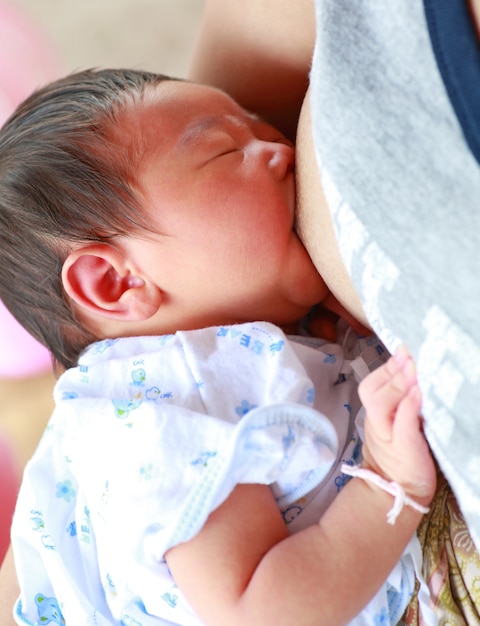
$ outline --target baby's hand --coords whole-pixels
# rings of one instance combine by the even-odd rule
[[[366,411],[364,455],[364,464],[388,480],[397,482],[405,489],[406,493],[423,505],[428,505],[432,498],[436,487],[436,471],[429,447],[423,433],[420,411],[421,407],[421,394],[418,386],[414,362],[405,348],[400,348],[398,352],[385,364],[373,372],[362,381],[359,388],[359,394]]]

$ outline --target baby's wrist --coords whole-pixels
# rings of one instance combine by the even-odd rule
[[[387,493],[394,497],[393,504],[387,515],[387,523],[394,525],[405,505],[421,514],[425,514],[429,512],[428,504],[430,503],[431,498],[426,503],[423,497],[417,499],[408,494],[404,487],[397,482],[388,480],[372,469],[366,463],[361,466],[351,466],[347,464],[343,464],[341,470],[345,474],[355,478],[359,478]]]
[[[428,507],[434,495],[436,487],[436,481],[433,481],[432,484],[415,482],[416,483],[399,480],[385,473],[381,468],[373,459],[366,445],[364,445],[363,452],[363,459],[361,465],[361,467],[377,474],[383,479],[388,482],[394,482],[400,485],[408,496],[423,506]]]

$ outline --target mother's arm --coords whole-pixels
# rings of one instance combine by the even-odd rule
[[[3,626],[14,626],[13,611],[13,606],[19,595],[19,589],[14,565],[12,549],[10,548],[0,568],[0,623]]]
[[[192,80],[216,86],[225,90],[244,107],[260,114],[293,139],[300,110],[308,84],[308,76],[315,38],[314,0],[244,0],[206,0],[205,9],[193,57],[190,74]]]

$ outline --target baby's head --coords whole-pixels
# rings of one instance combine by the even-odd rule
[[[225,94],[215,89],[144,72],[124,70],[82,71],[35,92],[15,113],[0,132],[0,297],[13,314],[38,340],[47,346],[61,366],[75,365],[79,354],[93,340],[114,336],[164,333],[210,325],[264,319],[280,324],[295,320],[325,295],[325,287],[293,230],[294,210],[293,149],[277,130],[243,110]]]
[[[112,70],[98,73],[90,71],[67,77],[38,91],[23,103],[3,128],[0,137],[0,297],[13,314],[28,331],[48,347],[57,361],[66,366],[75,362],[78,352],[94,338],[91,332],[76,319],[62,285],[61,268],[71,248],[83,242],[105,242],[120,233],[127,234],[142,227],[143,217],[132,187],[133,163],[129,162],[131,155],[123,151],[120,159],[117,138],[110,131],[119,111],[144,92],[147,87],[156,85],[165,78],[149,73]]]

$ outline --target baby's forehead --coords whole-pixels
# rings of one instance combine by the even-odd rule
[[[186,140],[190,135],[198,135],[202,132],[220,126],[227,121],[233,123],[252,122],[261,120],[257,115],[246,110],[242,107],[227,94],[218,89],[185,81],[165,81],[156,85],[151,85],[140,95],[134,96],[122,106],[122,111],[120,125],[132,135],[137,136],[139,132],[148,133],[159,127],[163,128],[165,134],[185,135]]]
[[[222,132],[237,127],[247,127],[262,123],[259,117],[245,110],[226,94],[217,89],[184,81],[166,81],[157,85],[148,87],[145,92],[126,99],[114,113],[111,133],[115,143],[134,168],[140,168],[153,157],[168,154],[172,159],[180,158],[194,148],[202,145],[218,132]]]

